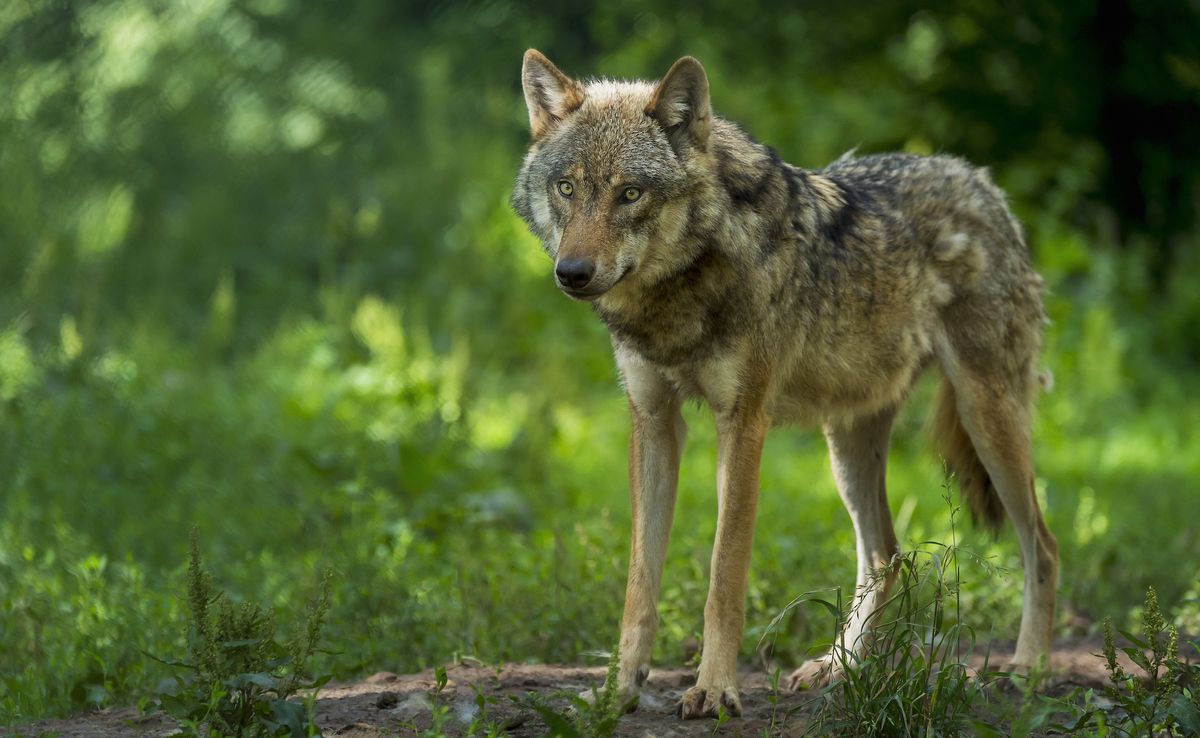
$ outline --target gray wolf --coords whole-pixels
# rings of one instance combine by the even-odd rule
[[[954,157],[900,155],[846,156],[821,170],[798,169],[712,111],[707,76],[697,59],[681,57],[658,83],[573,80],[532,48],[525,55],[521,77],[533,136],[511,202],[552,258],[557,286],[571,298],[588,303],[608,328],[633,420],[628,468],[632,513],[632,545],[621,631],[618,688],[631,708],[646,677],[658,620],[656,610],[686,428],[679,409],[693,397],[712,407],[718,431],[718,518],[697,683],[684,694],[677,711],[684,719],[740,712],[736,662],[742,635],[763,440],[773,426],[798,423],[821,426],[827,439],[834,476],[857,535],[857,588],[840,643],[861,653],[874,616],[896,578],[891,562],[898,549],[884,483],[891,424],[905,395],[922,371],[936,364],[943,378],[935,429],[974,516],[995,528],[1006,514],[1014,522],[1024,566],[1024,603],[1013,667],[1028,669],[1049,652],[1058,566],[1057,543],[1044,522],[1034,491],[1030,420],[1043,322],[1042,281],[1033,269],[1021,229],[986,172]],[[829,654],[801,665],[790,678],[792,688],[817,686],[839,677],[846,660]]]

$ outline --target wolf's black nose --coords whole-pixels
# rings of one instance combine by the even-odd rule
[[[585,259],[570,258],[559,260],[555,270],[556,275],[561,285],[573,289],[580,289],[586,286],[591,280],[595,272],[595,265],[592,261]]]

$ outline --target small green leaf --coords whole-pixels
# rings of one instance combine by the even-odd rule
[[[308,722],[306,711],[303,705],[299,703],[285,700],[275,700],[270,703],[273,718],[279,725],[286,727],[291,738],[306,738],[307,734],[306,727]]]
[[[1186,732],[1187,735],[1200,736],[1200,709],[1195,702],[1189,699],[1183,694],[1177,694],[1172,702],[1168,712]]]

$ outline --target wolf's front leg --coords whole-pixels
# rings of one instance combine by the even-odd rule
[[[761,399],[740,398],[731,410],[718,413],[718,522],[711,564],[710,588],[705,608],[703,648],[697,684],[684,694],[678,709],[681,718],[716,717],[722,706],[726,713],[736,716],[742,714],[737,684],[737,658],[743,634],[745,614],[745,600],[759,486],[759,468],[763,443],[769,424]]]
[[[657,602],[673,516],[681,455],[686,435],[686,426],[681,415],[681,404],[671,387],[649,371],[623,366],[630,402],[632,425],[629,454],[629,474],[632,516],[631,551],[625,603],[621,630],[618,681],[619,698],[625,707],[633,710],[641,687],[648,677],[651,652],[658,625]]]

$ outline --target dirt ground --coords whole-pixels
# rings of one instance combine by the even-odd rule
[[[477,695],[484,695],[487,722],[502,726],[505,735],[530,738],[543,735],[547,726],[525,698],[530,692],[547,697],[551,705],[564,712],[568,700],[555,694],[563,691],[578,692],[603,682],[604,667],[509,664],[501,667],[457,663],[446,667],[448,682],[443,692],[434,699],[434,671],[403,676],[383,671],[358,682],[331,684],[321,690],[317,707],[318,722],[326,736],[350,738],[421,735],[431,724],[434,709],[445,710],[444,730],[450,735],[461,735],[472,720],[480,716]],[[674,711],[679,697],[694,680],[694,670],[682,668],[653,669],[637,710],[621,719],[616,735],[641,738],[721,735],[726,736],[761,736],[767,727],[773,735],[795,735],[801,733],[813,693],[779,693],[775,707],[768,701],[772,695],[769,676],[761,671],[743,671],[740,685],[745,716],[731,719],[714,732],[714,720],[679,722]],[[79,738],[169,736],[176,728],[172,720],[160,714],[140,715],[132,707],[0,729],[0,736]],[[1103,661],[1094,655],[1100,653],[1101,643],[1094,639],[1060,642],[1051,660],[1054,674],[1045,687],[1053,694],[1066,694],[1076,687],[1102,686],[1106,678]],[[994,647],[990,656],[992,668],[1005,664],[1012,652]],[[982,655],[972,661],[977,668],[982,665]]]

